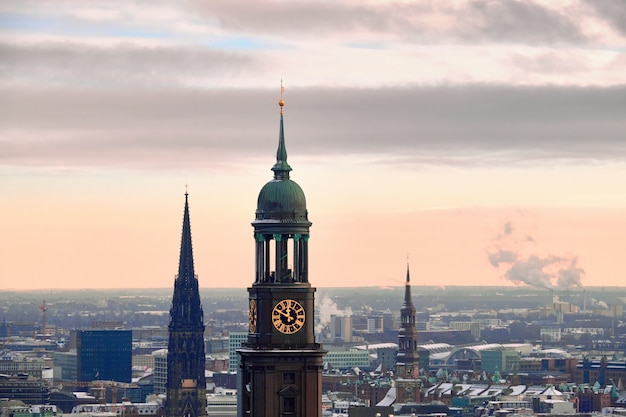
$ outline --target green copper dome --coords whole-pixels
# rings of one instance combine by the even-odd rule
[[[273,220],[296,221],[307,221],[306,199],[303,191],[299,185],[288,178],[284,179],[275,179],[267,183],[260,191],[257,204],[256,217],[257,220]]]

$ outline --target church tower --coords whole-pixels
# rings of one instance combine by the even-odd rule
[[[420,401],[419,359],[417,348],[416,311],[412,301],[409,266],[407,263],[407,266],[404,301],[400,311],[401,315],[401,320],[398,344],[399,348],[396,361],[396,403],[416,402]]]
[[[170,311],[169,336],[167,363],[167,381],[165,409],[165,417],[192,417],[207,416],[206,405],[205,357],[203,312],[200,300],[198,280],[194,272],[194,267],[188,199],[189,194],[185,193],[185,201],[178,275],[175,279],[174,290]]]
[[[238,417],[321,417],[322,373],[324,351],[321,345],[315,342],[314,327],[314,290],[309,282],[308,257],[309,230],[311,223],[308,219],[305,196],[299,185],[290,179],[291,168],[287,161],[283,122],[283,109],[284,103],[281,93],[279,138],[276,162],[271,169],[274,173],[273,179],[266,184],[259,193],[255,218],[253,222],[255,247],[255,279],[249,290],[249,332],[247,340],[238,351],[240,366],[238,393]]]

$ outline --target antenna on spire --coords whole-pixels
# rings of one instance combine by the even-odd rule
[[[186,182],[185,187],[185,195],[188,195],[188,185]]]
[[[280,99],[278,103],[280,107],[280,114],[283,115],[283,111],[284,103],[283,94],[285,91],[285,87],[284,89],[282,78],[281,80],[281,84]]]

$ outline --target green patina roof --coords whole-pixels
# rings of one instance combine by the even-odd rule
[[[266,184],[262,189],[259,194],[257,205],[257,219],[282,219],[307,220],[306,199],[304,193],[299,185],[290,179],[282,179],[278,180],[274,179]]]

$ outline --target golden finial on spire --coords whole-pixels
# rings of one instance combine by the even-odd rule
[[[284,102],[283,97],[283,93],[285,90],[282,79],[281,80],[281,88],[280,99],[278,103],[280,107],[280,113],[282,116],[283,112]]]

